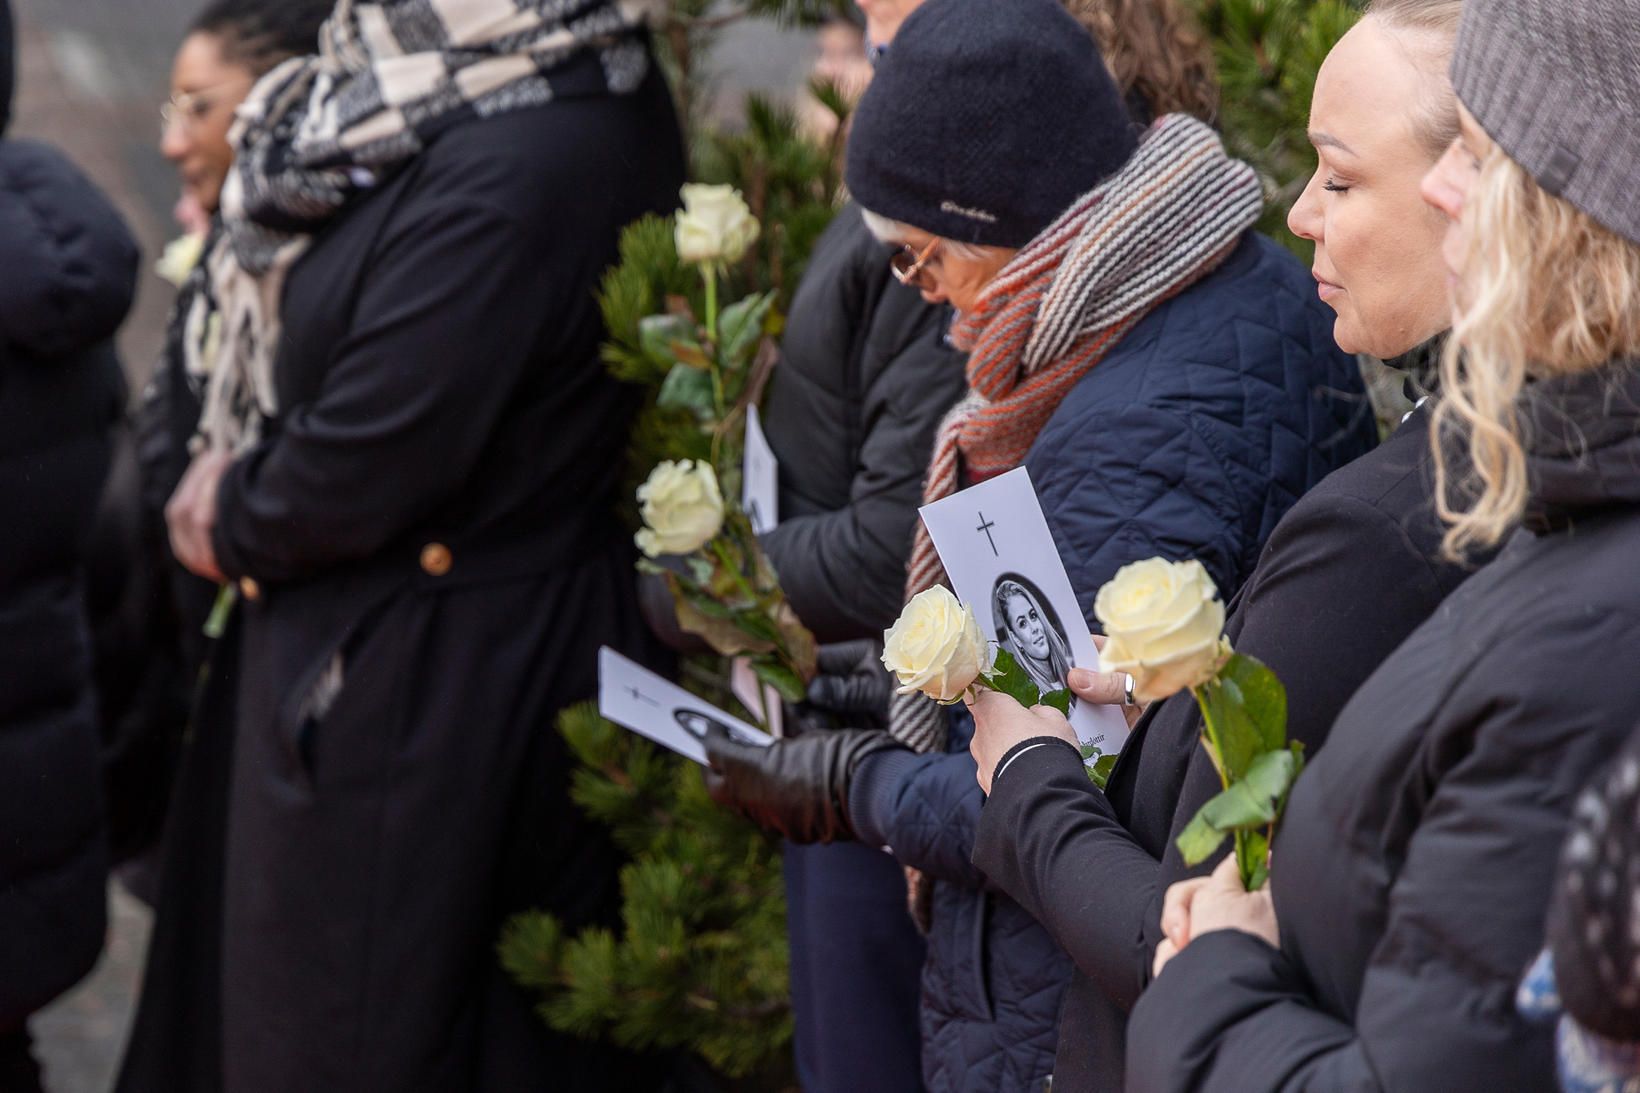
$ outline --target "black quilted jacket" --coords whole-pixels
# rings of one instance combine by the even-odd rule
[[[1027,466],[1089,625],[1096,591],[1125,563],[1155,556],[1202,559],[1227,599],[1245,581],[1276,522],[1311,485],[1369,449],[1377,435],[1355,363],[1331,341],[1332,313],[1316,299],[1313,281],[1299,263],[1272,242],[1250,233],[1220,268],[1146,317],[1067,396],[1026,457]],[[850,792],[851,815],[862,839],[890,846],[899,859],[935,878],[934,917],[924,975],[924,1075],[931,1093],[1037,1091],[1053,1067],[1060,1002],[1071,962],[1023,908],[994,888],[971,862],[982,799],[962,732],[956,732],[950,754],[924,757],[901,751],[880,752],[861,765]]]
[[[840,641],[876,635],[893,623],[902,601],[906,566],[936,425],[966,389],[965,355],[946,345],[943,335],[950,309],[925,304],[917,293],[892,282],[888,262],[891,249],[871,237],[856,207],[844,208],[819,242],[795,298],[764,412],[765,429],[780,464],[780,525],[763,540],[794,609],[821,641]]]
[[[109,459],[110,431],[121,407],[123,383],[112,340],[132,301],[138,256],[135,244],[114,208],[68,160],[43,144],[0,140],[0,339],[0,1035],[89,972],[102,946],[107,865],[82,567]]]

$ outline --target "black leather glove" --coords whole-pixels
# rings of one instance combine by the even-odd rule
[[[895,688],[894,678],[881,663],[882,645],[878,639],[862,639],[853,641],[824,645],[818,649],[818,676],[808,685],[807,696],[809,705],[834,716],[844,724],[886,727],[890,700]]]
[[[850,783],[858,766],[868,755],[901,746],[884,731],[851,729],[816,732],[780,740],[766,746],[737,742],[720,726],[709,726],[704,742],[710,765],[705,775],[708,792],[717,803],[797,844],[826,843],[856,837],[847,806]]]

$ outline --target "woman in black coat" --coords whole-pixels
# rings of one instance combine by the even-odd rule
[[[176,169],[185,205],[209,221],[169,246],[156,271],[178,286],[163,345],[139,405],[116,437],[113,465],[98,521],[90,573],[90,599],[111,850],[116,865],[146,852],[157,842],[165,818],[189,712],[212,643],[203,633],[218,587],[178,566],[167,543],[163,509],[189,463],[188,445],[197,431],[205,376],[190,370],[186,343],[206,341],[220,327],[211,307],[205,268],[197,261],[217,230],[220,194],[234,155],[227,137],[238,105],[260,77],[287,58],[312,52],[332,0],[214,0],[196,16],[177,51],[171,74],[171,97],[164,106],[160,150]],[[122,878],[149,900],[144,870],[122,872]]]
[[[625,222],[674,205],[683,165],[673,106],[641,32],[612,4],[559,24],[552,4],[456,0],[337,11],[320,57],[279,71],[255,91],[264,124],[246,130],[224,204],[230,245],[208,259],[225,319],[202,422],[211,447],[195,460],[167,511],[174,548],[195,573],[234,580],[242,600],[242,675],[230,801],[223,931],[223,1081],[228,1091],[605,1089],[642,1087],[614,1053],[550,1032],[495,962],[494,940],[509,914],[544,907],[572,930],[613,916],[617,859],[605,835],[570,804],[568,751],[552,725],[559,708],[594,693],[599,645],[635,650],[641,626],[632,597],[632,546],[614,516],[619,465],[605,457],[633,405],[597,360],[602,331],[593,291]]]
[[[1155,705],[1134,727],[1103,794],[1090,783],[1064,719],[1029,713],[994,693],[977,702],[973,750],[988,798],[978,825],[973,863],[1042,922],[1077,965],[1061,1017],[1054,1077],[1057,1090],[1121,1090],[1127,1013],[1148,981],[1156,943],[1161,894],[1171,882],[1209,871],[1224,851],[1194,869],[1185,866],[1173,841],[1221,784],[1200,743],[1201,717],[1192,695],[1183,692]],[[1461,6],[1459,0],[1378,5],[1335,47],[1317,77],[1310,128],[1347,145],[1352,193],[1335,192],[1347,157],[1331,144],[1319,143],[1317,171],[1288,218],[1293,231],[1315,243],[1315,268],[1338,315],[1334,334],[1343,348],[1401,360],[1416,379],[1431,383],[1432,339],[1450,323],[1439,249],[1446,221],[1422,202],[1417,183],[1446,147],[1438,134],[1456,126],[1456,107],[1443,74]],[[1438,557],[1443,529],[1435,514],[1427,405],[1421,405],[1382,446],[1322,480],[1279,522],[1251,576],[1231,603],[1225,631],[1235,648],[1267,663],[1288,686],[1288,731],[1313,757],[1351,693],[1474,569]],[[1123,680],[1089,673],[1080,694],[1091,701],[1120,702]],[[1062,732],[1067,746],[1039,747],[1045,729]],[[1429,135],[1421,128],[1431,118],[1446,120]]]
[[[0,833],[0,1087],[10,1092],[39,1089],[24,1020],[89,972],[102,948],[105,925],[106,846],[82,571],[109,458],[110,435],[126,390],[112,341],[133,300],[138,252],[128,230],[108,200],[62,155],[39,143],[0,139],[0,263],[8,271],[0,291]],[[0,132],[10,118],[12,29],[9,7],[0,0]]]
[[[1463,586],[1372,675],[1342,711],[1322,752],[1300,778],[1272,850],[1270,886],[1245,894],[1228,862],[1209,879],[1175,884],[1165,899],[1158,976],[1135,1006],[1129,1026],[1129,1083],[1142,1089],[1550,1089],[1554,1080],[1552,1035],[1516,1014],[1513,989],[1543,937],[1544,905],[1577,791],[1619,748],[1640,715],[1631,651],[1640,646],[1640,346],[1640,212],[1619,184],[1635,164],[1608,143],[1570,145],[1569,119],[1627,115],[1640,108],[1634,84],[1611,76],[1632,66],[1633,5],[1607,2],[1549,8],[1516,0],[1467,0],[1453,65],[1462,133],[1424,183],[1426,198],[1452,220],[1443,252],[1456,290],[1454,345],[1443,358],[1441,424],[1466,441],[1477,476],[1444,474],[1452,502],[1449,550],[1508,539],[1497,559]],[[1560,63],[1572,51],[1581,57],[1576,77]]]

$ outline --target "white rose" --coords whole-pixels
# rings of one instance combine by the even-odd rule
[[[1096,596],[1094,611],[1108,635],[1099,659],[1103,671],[1128,673],[1134,677],[1134,696],[1142,702],[1155,701],[1207,682],[1218,671],[1230,649],[1221,636],[1226,612],[1212,580],[1199,561],[1175,563],[1155,558],[1123,566]]]
[[[167,244],[154,267],[157,274],[180,289],[203,257],[205,239],[203,235],[190,234],[179,237]]]
[[[721,530],[725,512],[723,500],[713,468],[704,461],[669,461],[659,463],[636,493],[645,527],[637,532],[635,539],[639,548],[649,557],[689,554],[709,541]]]
[[[995,655],[982,633],[972,610],[941,585],[918,593],[906,606],[896,623],[884,634],[883,664],[897,676],[901,695],[919,691],[941,703],[952,703],[961,697],[981,674],[990,675]]]
[[[676,215],[674,238],[679,259],[687,263],[704,264],[729,264],[739,261],[760,235],[760,227],[740,193],[731,186],[687,184],[680,191],[685,208]]]

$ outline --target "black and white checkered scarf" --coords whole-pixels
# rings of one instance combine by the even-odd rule
[[[641,31],[649,13],[649,0],[340,0],[322,32],[318,55],[290,60],[261,79],[241,108],[232,137],[238,155],[221,198],[225,232],[206,260],[222,327],[211,361],[190,362],[190,371],[209,375],[200,430],[205,444],[238,452],[257,442],[262,421],[277,410],[272,369],[280,328],[279,307],[286,275],[318,231],[356,197],[414,158],[438,133],[465,120],[486,118],[560,99],[631,93],[641,85],[650,64]],[[568,65],[595,55],[599,63]]]

